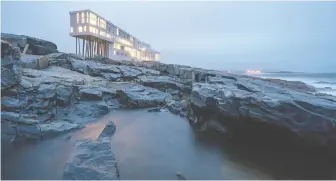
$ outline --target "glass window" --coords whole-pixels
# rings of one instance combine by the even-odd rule
[[[88,31],[86,30],[86,26],[84,26],[84,32]]]
[[[70,32],[73,33],[73,27],[70,27]]]
[[[96,27],[97,23],[97,16],[95,14],[91,13],[90,14],[90,23],[91,25],[95,25]]]
[[[155,60],[159,60],[160,58],[160,54],[156,53],[158,54],[155,54]]]
[[[85,19],[84,18],[85,14],[83,13],[81,13],[81,19],[82,17],[81,22],[84,23],[85,23]]]
[[[106,21],[102,19],[99,19],[99,26],[104,29],[106,29]]]
[[[82,32],[83,31],[82,26],[79,26],[78,28],[78,32]]]
[[[79,13],[77,13],[76,16],[76,21],[78,25],[79,22]]]

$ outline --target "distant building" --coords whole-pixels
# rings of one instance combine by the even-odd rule
[[[82,55],[88,57],[92,57],[98,55],[112,59],[123,60],[155,61],[159,61],[160,57],[160,53],[152,49],[150,45],[136,38],[132,35],[108,21],[103,18],[97,14],[89,10],[82,10],[80,11],[76,11],[70,12],[70,36],[75,37],[76,39],[76,54]]]

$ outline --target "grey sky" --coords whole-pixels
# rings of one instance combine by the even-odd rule
[[[69,11],[89,9],[99,14],[145,42],[149,43],[160,52],[163,62],[184,64],[207,68],[224,69],[249,69],[247,68],[320,72],[336,72],[336,2],[1,2],[2,17],[2,32],[28,35],[52,41],[58,45],[60,51],[69,52],[74,52],[75,39],[69,36]]]

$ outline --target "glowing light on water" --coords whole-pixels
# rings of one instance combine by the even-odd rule
[[[246,70],[246,73],[251,74],[259,74],[262,72],[259,70]]]

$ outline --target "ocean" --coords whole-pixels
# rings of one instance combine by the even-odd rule
[[[291,81],[300,81],[313,86],[317,88],[318,92],[329,94],[335,96],[336,96],[336,73],[261,73],[259,74],[254,74],[254,76],[256,76],[264,78],[276,78]]]

